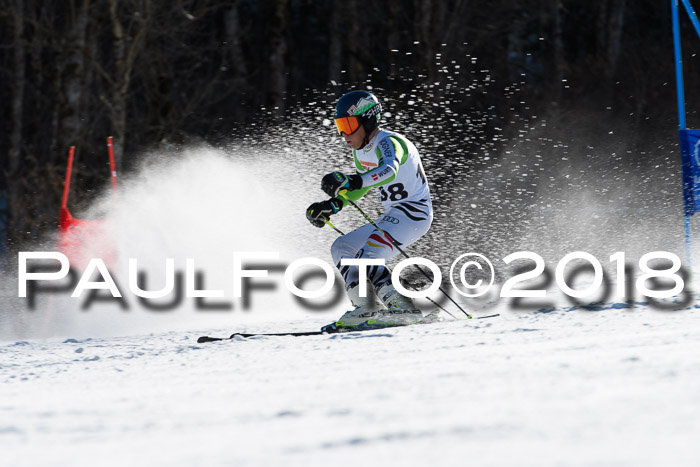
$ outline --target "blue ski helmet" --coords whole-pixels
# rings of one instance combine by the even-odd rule
[[[347,117],[354,116],[358,117],[360,123],[365,129],[366,135],[369,136],[374,129],[378,127],[382,108],[380,102],[372,93],[362,90],[355,90],[344,95],[337,101],[335,119],[341,119]]]

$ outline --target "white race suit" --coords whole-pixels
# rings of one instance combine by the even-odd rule
[[[344,258],[390,258],[400,253],[395,244],[403,249],[417,240],[427,232],[433,220],[433,209],[428,185],[417,148],[402,135],[392,132],[380,129],[370,141],[361,149],[352,151],[357,173],[362,179],[362,189],[347,192],[346,197],[354,201],[360,198],[372,188],[377,187],[385,213],[374,222],[393,239],[393,243],[386,238],[371,224],[367,224],[336,239],[331,248],[332,257],[345,282],[346,290],[358,285],[359,273],[357,266],[341,266],[340,261]],[[368,266],[368,277],[376,289],[390,279],[390,273],[385,266]]]

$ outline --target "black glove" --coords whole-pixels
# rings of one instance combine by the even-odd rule
[[[332,198],[328,200],[314,203],[307,208],[306,215],[307,219],[316,227],[324,227],[326,218],[340,211],[343,206],[343,202],[337,198]]]
[[[346,189],[350,191],[356,190],[362,188],[362,179],[360,175],[349,175],[339,172],[333,172],[323,176],[321,183],[321,189],[327,194],[332,197],[337,197],[340,190]]]

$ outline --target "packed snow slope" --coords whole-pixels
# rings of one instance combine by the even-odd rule
[[[700,463],[697,441],[700,430],[700,315],[695,308],[678,312],[660,312],[638,307],[630,310],[523,312],[502,311],[500,318],[464,320],[347,334],[304,337],[260,337],[196,344],[198,335],[227,335],[232,329],[208,329],[106,338],[4,343],[0,348],[0,441],[4,466],[231,465],[377,465],[690,466]],[[320,319],[244,326],[236,331],[310,330],[324,322]]]

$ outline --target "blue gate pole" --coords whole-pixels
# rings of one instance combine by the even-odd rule
[[[681,47],[679,22],[678,3],[679,0],[671,0],[672,8],[673,31],[674,37],[675,68],[676,74],[677,96],[679,120],[679,126],[681,130],[686,129],[685,115],[684,92]]]
[[[686,126],[685,117],[684,90],[682,63],[681,47],[678,8],[679,4],[679,0],[671,0],[672,17],[674,41],[675,68],[676,74],[677,98],[678,105],[679,123],[680,130],[684,130]],[[692,271],[690,229],[690,217],[684,208],[685,214],[684,216],[685,232],[686,259],[689,267]],[[684,194],[684,203],[688,202],[687,201]]]
[[[687,13],[699,37],[700,37],[700,22],[692,7],[689,0],[682,0]]]

